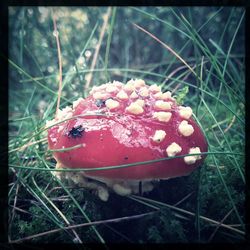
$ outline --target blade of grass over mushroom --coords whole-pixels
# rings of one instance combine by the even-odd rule
[[[65,119],[61,120],[58,122],[53,123],[53,125],[48,126],[45,128],[44,128],[38,132],[34,135],[32,136],[34,136],[43,132],[44,131],[48,130],[48,129],[60,124],[65,122],[66,121],[79,118],[84,117],[99,116],[104,116],[102,117],[109,116],[108,114],[98,113],[85,113],[87,114],[82,114],[73,116]]]
[[[13,152],[27,147],[28,146],[35,144],[41,141],[39,140],[40,141],[31,142],[32,139],[39,135],[43,132],[53,127],[54,126],[64,123],[66,121],[79,118],[80,117],[97,116],[107,116],[107,114],[95,113],[96,114],[91,114],[79,115],[73,116],[69,118],[64,119],[58,122],[56,122],[52,125],[46,127],[40,128],[42,129],[37,132],[36,132],[33,134],[28,138],[27,137],[28,143],[26,141],[24,145],[20,146],[17,148],[11,150],[10,152]],[[40,139],[43,140],[45,139]]]
[[[48,150],[48,152],[63,152],[68,151],[79,148],[84,147],[84,144],[79,144],[71,147],[59,149]]]
[[[52,168],[46,169],[46,168],[26,167],[13,164],[9,164],[9,166],[18,169],[26,169],[44,171],[48,171],[65,172],[90,171],[108,170],[115,169],[124,168],[153,163],[169,160],[177,158],[182,158],[186,156],[205,155],[214,155],[212,154],[221,155],[228,155],[229,157],[240,156],[244,156],[244,154],[235,152],[228,152],[224,151],[226,152],[206,152],[191,154],[186,154],[170,157],[166,157],[148,161],[145,161],[137,162],[129,164],[125,164],[114,166],[85,168],[73,168],[75,169],[67,168],[62,168],[58,169]]]
[[[218,99],[212,94],[202,89],[199,89],[208,95],[215,98],[216,99],[231,111],[239,120],[243,122],[243,120],[240,120],[242,119],[238,116],[239,115],[230,109],[232,108],[230,108],[225,104],[224,103],[224,102],[219,99]],[[52,126],[50,126],[46,128],[41,130],[33,135],[31,138],[31,139],[37,135],[48,129]],[[61,123],[62,123],[67,120],[73,119],[78,117],[78,116],[74,117],[73,117],[66,119],[54,124],[53,126]],[[198,87],[191,84],[184,82],[189,86],[191,86],[195,88],[199,88]],[[83,117],[87,115],[85,115],[80,115],[79,117]],[[100,114],[94,114],[94,116],[97,115],[102,115]],[[92,114],[89,114],[86,116],[90,115]]]

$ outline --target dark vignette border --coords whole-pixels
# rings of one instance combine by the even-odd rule
[[[40,0],[36,1],[28,0],[4,0],[0,2],[0,58],[1,62],[0,67],[1,72],[0,77],[0,110],[1,114],[0,121],[0,158],[1,156],[0,168],[0,249],[23,249],[31,249],[29,248],[43,249],[44,246],[40,245],[34,245],[24,244],[11,246],[6,244],[8,241],[8,204],[7,200],[8,194],[8,7],[11,6],[111,6],[109,5],[118,6],[175,6],[237,6],[246,7],[245,26],[245,48],[246,60],[245,64],[246,70],[246,90],[245,94],[246,102],[246,161],[246,178],[247,182],[246,187],[246,240],[245,244],[236,245],[232,244],[223,244],[217,245],[212,244],[206,245],[193,244],[181,245],[168,245],[167,247],[175,247],[178,249],[181,247],[193,249],[205,248],[224,247],[231,249],[247,249],[250,245],[250,184],[250,158],[248,157],[250,154],[250,141],[248,129],[250,126],[249,109],[250,111],[250,92],[249,88],[250,84],[250,79],[248,70],[250,69],[250,29],[250,2],[246,0],[212,0],[208,1],[188,0],[140,0],[136,1],[130,0],[125,1],[120,0],[98,1],[99,0],[71,1],[50,0],[44,1]],[[155,248],[165,249],[165,246],[146,245],[148,246],[135,245],[136,249],[148,249]],[[83,249],[95,249],[101,247],[97,245],[86,245]],[[104,248],[117,248],[116,244]],[[75,245],[69,245],[70,249]],[[133,247],[124,245],[126,247]]]

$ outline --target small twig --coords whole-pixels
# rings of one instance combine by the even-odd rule
[[[185,82],[187,78],[188,78],[191,73],[192,72],[188,72],[185,77],[184,77],[182,81]]]
[[[225,133],[231,128],[234,123],[236,119],[236,116],[234,115],[230,123],[226,129],[224,130],[224,134]]]
[[[173,89],[171,93],[173,94],[180,88],[181,84],[180,82],[179,85],[178,83],[174,89]]]
[[[13,206],[12,213],[11,221],[13,221],[14,217],[14,211],[16,207],[17,199],[19,189],[19,185],[17,182],[17,186],[15,195],[14,202]]]
[[[163,82],[162,84],[164,85],[169,79],[173,77],[173,75],[174,75],[181,70],[186,68],[188,66],[184,65],[179,67],[169,74]],[[179,83],[172,91],[172,94],[183,84]],[[182,81],[184,82],[192,72],[189,71],[185,76]],[[192,67],[193,71],[195,69],[197,65],[196,64]]]
[[[211,241],[220,227],[226,219],[231,213],[233,210],[232,208],[224,217],[219,223],[216,227],[214,231],[209,238],[208,241],[209,243]]]
[[[226,129],[224,130],[224,134],[225,133],[231,128],[234,123],[236,119],[236,115],[234,115],[230,123]],[[239,115],[241,111],[240,112],[240,108],[237,112],[237,115]]]
[[[241,227],[243,225],[239,224],[228,224],[228,226],[235,227]]]
[[[177,206],[190,197],[194,192],[194,191],[190,193],[183,198],[179,201],[172,206]]]
[[[161,83],[165,85],[166,82],[174,75],[179,71],[187,67],[185,66],[187,65],[182,65],[184,66],[181,66],[177,68],[169,74],[163,82],[164,83]]]
[[[55,117],[57,117],[60,104],[60,101],[62,89],[62,64],[61,51],[59,37],[59,33],[57,29],[56,19],[54,13],[53,14],[53,9],[50,10],[52,10],[52,14],[54,29],[53,35],[56,37],[57,48],[58,54],[59,70],[59,82],[58,95],[56,111]]]
[[[61,228],[58,228],[53,230],[47,231],[40,233],[34,235],[28,236],[24,238],[16,240],[14,240],[8,243],[17,243],[32,239],[46,235],[58,232],[65,230],[72,229],[89,226],[98,225],[106,223],[115,223],[128,220],[137,219],[142,218],[146,216],[155,214],[156,212],[154,211],[152,212],[150,212],[137,215],[123,217],[111,219],[104,220],[92,222],[90,222],[74,225]]]
[[[11,207],[15,210],[22,212],[23,213],[30,214],[32,213],[25,210],[19,208],[15,206],[10,205],[10,207]]]
[[[130,243],[133,243],[133,241],[123,234],[119,232],[119,231],[107,224],[104,224],[104,226],[105,226],[110,229],[110,230],[116,234],[120,237],[124,239]]]
[[[84,87],[84,91],[88,91],[93,75],[93,71],[95,67],[97,60],[97,59],[102,42],[105,32],[105,31],[107,27],[109,18],[111,14],[111,7],[108,7],[107,13],[104,15],[103,20],[103,24],[101,29],[101,33],[100,34],[98,43],[96,47],[92,62],[90,69],[91,73],[90,71],[89,77],[86,79],[86,83]]]
[[[12,227],[12,223],[14,219],[15,215],[15,211],[17,208],[16,206],[18,193],[20,185],[19,184],[18,182],[17,185],[17,186],[15,194],[14,203],[12,207],[12,213],[11,218],[9,222],[9,233],[8,238],[10,241],[10,235]]]

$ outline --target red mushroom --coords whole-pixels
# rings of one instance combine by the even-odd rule
[[[132,79],[125,84],[116,81],[93,88],[86,99],[81,98],[74,102],[72,107],[67,107],[60,111],[57,118],[49,122],[50,125],[73,116],[79,116],[52,127],[48,130],[48,138],[49,148],[53,150],[72,148],[71,150],[55,151],[53,154],[57,162],[57,168],[91,168],[111,166],[153,160],[165,157],[207,152],[207,143],[200,128],[192,118],[192,111],[190,107],[179,106],[169,92],[162,93],[161,88],[155,84],[150,86],[146,85],[144,81],[139,79]],[[171,159],[167,161],[163,161],[126,168],[78,172],[65,176],[85,187],[97,190],[100,198],[104,200],[108,200],[107,186],[113,189],[117,194],[124,195],[138,192],[138,183],[144,180],[144,190],[149,191],[153,189],[150,181],[188,175],[204,161],[206,155],[195,155]],[[73,146],[80,145],[78,148]],[[97,113],[102,115],[98,117]],[[81,117],[78,115],[86,115]]]

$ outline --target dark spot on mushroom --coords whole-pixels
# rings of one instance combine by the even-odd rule
[[[98,100],[97,99],[95,103],[97,107],[104,107],[105,105],[105,100],[99,99]]]
[[[50,162],[56,164],[57,162],[53,157],[52,159],[51,157]]]
[[[82,137],[82,133],[83,133],[85,129],[81,126],[83,125],[78,125],[80,126],[74,127],[67,133],[68,137],[76,138],[78,137]]]

